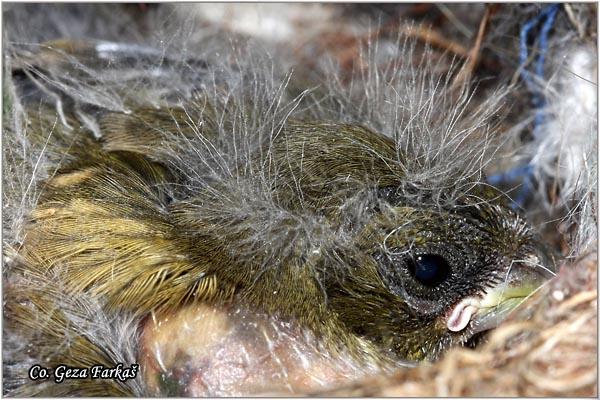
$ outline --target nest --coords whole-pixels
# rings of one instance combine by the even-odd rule
[[[453,348],[437,362],[399,370],[388,376],[371,376],[347,385],[302,393],[308,396],[392,396],[396,397],[469,396],[548,396],[597,397],[597,217],[596,158],[588,160],[587,170],[581,175],[576,189],[563,188],[551,182],[558,176],[537,177],[551,181],[524,207],[533,219],[544,228],[544,236],[568,259],[558,267],[556,277],[537,294],[535,305],[519,313],[485,336],[475,348]],[[518,48],[519,28],[544,7],[535,5],[460,6],[388,4],[375,7],[337,5],[290,7],[294,14],[286,16],[291,25],[282,24],[276,33],[285,38],[299,36],[290,49],[293,58],[302,68],[296,73],[310,80],[315,61],[327,58],[336,61],[342,83],[358,70],[371,67],[361,64],[361,53],[365,44],[387,45],[389,36],[402,33],[435,50],[430,55],[441,69],[451,69],[458,60],[467,59],[454,77],[455,81],[478,79],[481,87],[473,102],[483,102],[488,92],[488,79],[491,75],[497,80],[519,80]],[[548,54],[557,59],[573,45],[595,43],[597,32],[594,15],[598,11],[595,4],[573,6],[566,5],[555,26]],[[202,22],[206,31],[258,37],[262,40],[260,30],[249,30],[235,20],[235,14],[223,12],[231,18],[214,18],[214,14],[205,13]],[[530,92],[523,86],[514,90],[511,100],[515,104],[503,123],[509,132],[524,120],[531,120],[535,111],[529,102]],[[510,143],[504,152],[511,154],[508,164],[520,161],[518,149],[525,146],[525,140]],[[333,30],[327,26],[337,19],[336,27],[349,26],[356,29]],[[286,45],[267,41],[278,52]],[[561,200],[560,195],[571,190],[569,200]],[[367,30],[375,21],[380,25],[375,31]],[[152,29],[140,22],[139,31]],[[175,11],[186,13],[183,6]],[[281,393],[266,393],[266,395],[286,395]],[[559,219],[561,224],[547,223]],[[500,164],[494,168],[505,168]]]

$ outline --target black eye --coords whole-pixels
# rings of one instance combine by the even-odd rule
[[[433,287],[437,286],[446,280],[450,273],[450,266],[444,257],[432,254],[424,254],[409,258],[407,261],[407,266],[411,276],[424,285],[429,287]]]

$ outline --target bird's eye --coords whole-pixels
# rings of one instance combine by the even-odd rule
[[[454,304],[460,294],[454,290],[453,283],[456,284],[459,275],[464,268],[458,258],[453,257],[451,249],[432,248],[414,252],[398,249],[393,249],[388,253],[382,253],[376,254],[377,266],[380,277],[390,293],[400,298],[416,311],[425,314],[441,312],[450,304]]]
[[[443,256],[432,254],[424,254],[414,257],[410,257],[407,261],[408,270],[412,277],[422,284],[428,287],[435,287],[444,282],[450,274],[450,266]]]

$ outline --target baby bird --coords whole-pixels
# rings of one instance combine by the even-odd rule
[[[122,111],[87,103],[57,84],[52,96],[31,87],[32,67],[13,71],[14,77],[26,72],[15,102],[23,101],[28,141],[44,144],[44,155],[51,166],[34,208],[29,213],[8,279],[5,316],[9,333],[27,343],[27,356],[9,365],[9,395],[248,395],[275,388],[296,391],[324,383],[335,383],[370,372],[436,359],[449,346],[466,343],[475,334],[494,327],[548,278],[546,250],[522,216],[511,210],[504,195],[468,171],[476,162],[453,169],[435,169],[441,156],[474,158],[468,147],[480,143],[465,135],[456,119],[448,119],[447,136],[430,134],[427,124],[449,116],[420,115],[422,108],[401,111],[410,115],[394,133],[378,132],[377,126],[336,121],[317,109],[300,114],[306,94],[281,107],[284,95],[266,79],[250,82],[238,71],[209,88],[198,88],[190,98],[175,101],[164,95],[156,105],[133,99]],[[37,55],[36,75],[76,79],[77,63],[99,65],[106,55],[122,61],[118,45],[68,42],[47,43]],[[133,376],[92,379],[93,366],[113,367],[121,363]],[[89,372],[83,379],[57,379],[61,365]],[[34,379],[24,366],[37,364],[50,369],[51,379]],[[431,93],[422,100],[433,106],[439,94]],[[464,96],[451,106],[461,107]]]

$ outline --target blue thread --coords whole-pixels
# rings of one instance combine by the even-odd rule
[[[506,181],[510,181],[518,179],[529,173],[532,168],[531,164],[526,164],[528,165],[516,167],[508,171],[504,172],[498,173],[488,176],[487,181],[491,184],[499,184]]]
[[[535,17],[524,24],[520,31],[520,46],[519,61],[520,75],[526,84],[532,95],[532,104],[536,111],[534,122],[534,143],[540,139],[540,132],[542,124],[544,120],[544,111],[545,99],[537,82],[543,81],[544,77],[544,68],[545,59],[548,43],[548,34],[552,26],[561,4],[555,3],[546,7]],[[508,171],[491,175],[488,179],[489,184],[497,184],[508,181],[513,181],[519,179],[523,179],[523,183],[518,195],[511,205],[512,209],[518,209],[523,205],[533,185],[533,174],[534,166],[530,160],[527,165],[516,167]],[[530,73],[525,67],[528,55],[527,46],[527,39],[529,31],[538,25],[543,18],[546,18],[540,30],[539,47],[539,53],[535,70],[535,76],[537,83],[532,77]]]

